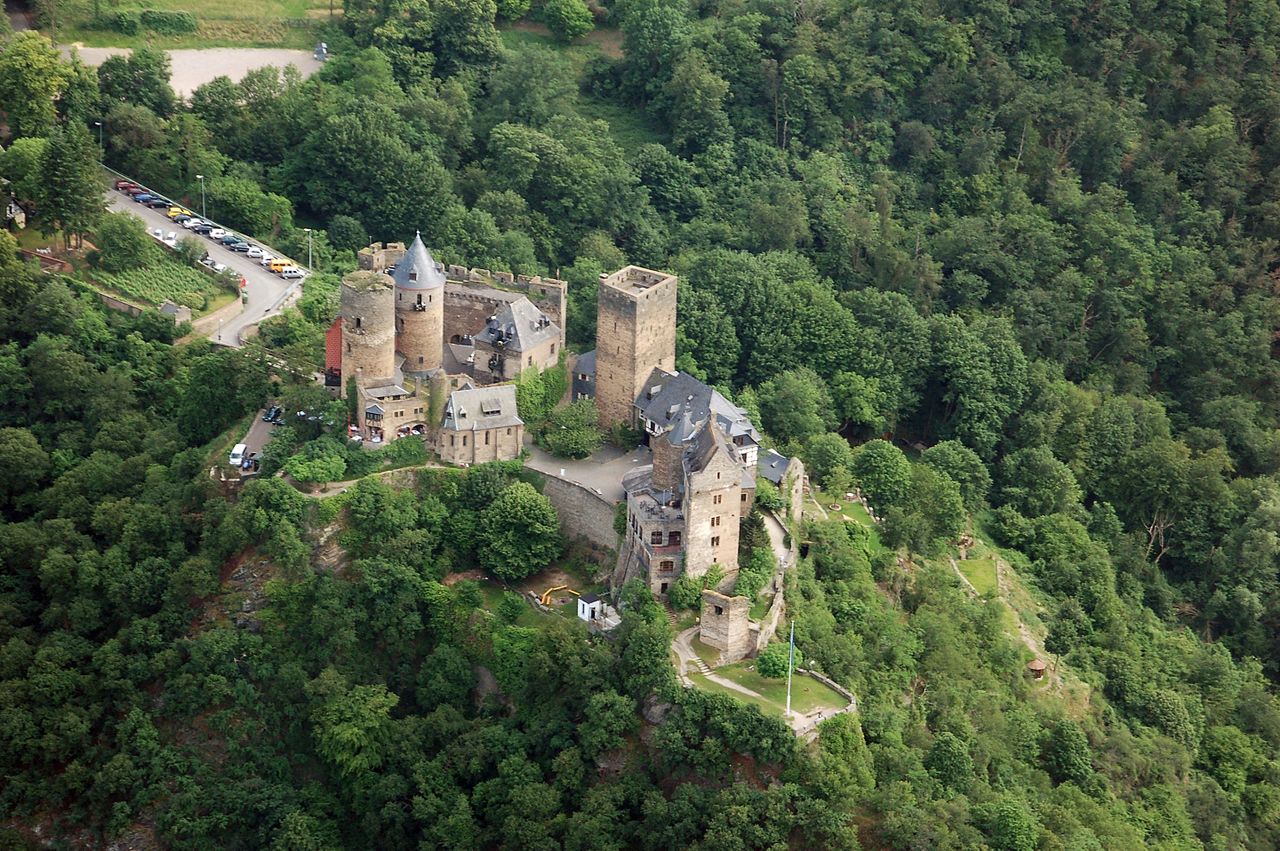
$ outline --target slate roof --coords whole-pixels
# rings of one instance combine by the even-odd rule
[[[759,443],[760,436],[745,411],[729,402],[722,394],[690,375],[680,372],[670,373],[655,367],[635,403],[644,418],[664,426],[674,425],[687,411],[695,425],[700,424],[714,414],[719,429],[731,439],[746,435],[752,442]]]
[[[475,340],[497,347],[501,342],[503,349],[520,352],[531,351],[550,339],[560,339],[560,329],[526,297],[520,296],[490,318],[483,330],[476,335]]]
[[[451,391],[445,410],[443,429],[454,431],[473,431],[499,427],[524,425],[518,414],[515,389],[514,385],[495,385],[484,387]]]
[[[693,472],[700,471],[706,468],[719,452],[724,452],[732,461],[737,459],[736,453],[716,424],[706,419],[699,427],[690,444],[691,448],[686,450],[685,459],[687,468]]]
[[[595,377],[596,367],[596,351],[594,349],[579,356],[575,364],[574,369],[574,374],[585,374],[591,377]]]
[[[596,602],[601,599],[597,593],[588,593],[581,596],[580,600],[584,603],[588,604]]]
[[[758,455],[757,468],[761,476],[775,485],[780,485],[785,477],[790,464],[790,459],[771,449]]]
[[[445,285],[445,275],[442,267],[435,262],[418,233],[406,254],[396,265],[392,278],[398,288],[409,290],[424,290],[440,288]]]

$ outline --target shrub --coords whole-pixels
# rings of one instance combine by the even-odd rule
[[[582,0],[547,0],[543,7],[542,14],[545,23],[560,42],[568,42],[587,34],[594,28],[594,21],[590,11]]]
[[[597,424],[598,412],[594,401],[589,399],[579,399],[567,406],[553,410],[543,432],[543,439],[548,450],[554,455],[576,459],[586,458],[599,449],[605,436]]]
[[[763,677],[775,679],[781,679],[787,676],[790,651],[790,644],[774,643],[765,647],[756,660],[756,670]],[[803,663],[803,658],[800,650],[795,649],[793,667],[800,667]]]
[[[198,25],[197,19],[192,13],[185,11],[174,11],[146,9],[141,12],[139,17],[142,27],[157,33],[167,35],[180,35],[196,32]]]
[[[102,13],[93,19],[91,26],[95,29],[111,31],[127,35],[137,35],[142,28],[138,14],[133,11],[112,11]]]

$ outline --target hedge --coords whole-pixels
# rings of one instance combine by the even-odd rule
[[[185,11],[172,11],[147,9],[140,12],[140,20],[143,27],[157,33],[169,35],[178,35],[196,32],[198,25],[197,20],[192,13]]]

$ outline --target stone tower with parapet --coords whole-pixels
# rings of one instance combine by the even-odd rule
[[[419,233],[391,275],[395,285],[396,348],[404,358],[404,372],[412,374],[425,374],[441,368],[443,364],[444,316],[444,298],[445,276],[443,267],[436,263],[422,241]]]
[[[749,614],[751,602],[746,596],[729,596],[709,589],[702,592],[702,599],[699,636],[702,642],[721,651],[720,664],[730,664],[745,658],[754,652]]]
[[[357,271],[344,276],[340,292],[340,308],[342,339],[342,374],[345,382],[340,392],[345,396],[348,390],[347,385],[353,377],[359,385],[365,387],[391,383],[395,376],[395,285],[391,278],[379,272]]]
[[[675,367],[675,345],[677,278],[673,275],[633,266],[628,266],[612,274],[600,276],[598,296],[596,370],[596,399],[601,425],[607,429],[619,424],[634,426],[634,402],[655,367],[671,372]]]

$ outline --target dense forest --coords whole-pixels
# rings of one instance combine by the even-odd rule
[[[264,325],[261,342],[238,352],[175,342],[167,319],[107,314],[75,279],[39,274],[0,236],[0,837],[16,848],[35,841],[32,825],[74,847],[141,835],[172,848],[708,848],[1271,849],[1280,843],[1280,278],[1280,103],[1278,3],[936,3],[617,0],[594,17],[622,39],[618,51],[519,36],[506,24],[531,14],[565,40],[591,27],[574,0],[347,0],[328,63],[313,77],[271,70],[210,82],[182,101],[169,89],[165,54],[145,49],[90,69],[30,32],[0,42],[0,104],[8,124],[0,175],[39,228],[68,235],[101,230],[101,183],[75,165],[98,160],[180,197],[198,198],[203,174],[210,215],[298,256],[311,232],[316,268],[300,308]],[[859,713],[832,719],[811,745],[748,705],[675,686],[665,611],[637,587],[622,591],[624,625],[615,641],[521,620],[522,607],[443,577],[476,566],[495,499],[526,499],[522,471],[503,466],[419,477],[399,489],[368,479],[339,499],[313,500],[269,476],[231,497],[206,475],[234,429],[269,396],[312,393],[271,372],[266,350],[307,372],[317,364],[340,274],[368,240],[404,240],[417,231],[442,261],[568,279],[570,343],[581,352],[593,347],[597,275],[631,262],[680,274],[678,363],[748,409],[774,446],[805,458],[816,485],[837,494],[856,485],[884,518],[877,536],[851,523],[813,522],[788,594],[802,656],[859,695]],[[1045,648],[1080,687],[1068,694],[1033,687],[1002,602],[966,594],[946,557],[963,532],[998,545],[1045,612]],[[229,572],[263,562],[272,570],[259,630],[208,615]],[[276,464],[325,436],[291,430],[271,450]],[[313,556],[335,533],[350,562],[338,571]]]

